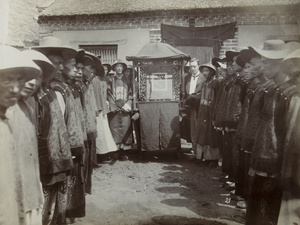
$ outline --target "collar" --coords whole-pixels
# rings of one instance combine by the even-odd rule
[[[115,78],[121,80],[122,79],[124,75],[122,74],[120,75],[115,75]]]
[[[0,106],[0,118],[4,120],[8,119],[7,118],[5,115],[7,108],[6,108],[2,106]]]
[[[198,74],[192,75],[192,78],[196,79],[200,74],[200,72],[196,73]]]

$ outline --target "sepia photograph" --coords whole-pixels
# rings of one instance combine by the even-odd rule
[[[261,225],[300,225],[300,0],[9,0],[0,0],[0,178],[0,225]]]

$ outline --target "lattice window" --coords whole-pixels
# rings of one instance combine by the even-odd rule
[[[117,59],[117,54],[118,46],[116,45],[80,45],[79,48],[83,49],[96,55],[96,56],[101,55],[101,59],[102,63],[107,63],[112,65]]]

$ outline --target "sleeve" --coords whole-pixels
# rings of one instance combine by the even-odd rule
[[[132,110],[133,98],[133,86],[134,85],[130,84],[128,86],[128,97],[126,102],[125,103],[122,108],[127,112],[130,112]]]
[[[117,109],[117,108],[113,94],[111,86],[111,85],[110,81],[107,86],[107,100],[109,104],[110,111],[116,111]]]
[[[65,115],[65,111],[66,107],[64,99],[62,95],[59,91],[55,91],[56,97],[57,95],[58,102],[60,106],[63,116]]]
[[[289,179],[300,188],[300,123],[299,125],[300,117],[300,96],[298,95],[292,97],[289,103],[287,108],[287,112],[285,117],[286,125],[286,134],[285,138],[283,154],[282,173],[283,178]]]

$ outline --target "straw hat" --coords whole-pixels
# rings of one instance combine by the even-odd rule
[[[299,73],[300,71],[300,49],[297,49],[290,54],[281,61],[281,69],[285,74],[290,75],[295,73]]]
[[[61,52],[62,55],[65,60],[72,59],[70,58],[75,58],[77,54],[77,51],[74,49],[72,47],[63,45],[62,40],[58,38],[49,36],[51,37],[45,37],[40,41],[40,45],[38,46],[33,46],[32,49],[36,50],[46,55],[46,57],[50,50],[51,51],[57,51]]]
[[[211,63],[207,63],[203,64],[199,67],[200,71],[205,67],[207,67],[211,69],[215,72],[216,72],[216,70],[215,66]]]
[[[32,60],[33,61],[41,68],[42,72],[43,75],[46,76],[53,74],[54,70],[55,72],[55,67],[49,59],[43,54],[37,51],[33,50],[25,50],[20,53],[24,56],[24,57]]]
[[[85,56],[88,56],[89,57],[94,61],[95,75],[102,76],[103,76],[105,72],[104,73],[104,69],[101,62],[99,58],[98,58],[93,54],[89,52],[85,52]]]
[[[266,58],[271,59],[283,59],[295,49],[291,49],[294,47],[294,44],[284,44],[286,43],[282,40],[266,40],[264,43],[263,47],[262,49],[253,47],[250,46],[249,49],[253,49],[255,51],[260,55]]]
[[[122,61],[122,60],[119,59],[115,61],[112,66],[112,70],[116,71],[115,70],[115,66],[118,64],[122,64],[124,68],[124,72],[127,68],[127,64]]]
[[[17,49],[13,47],[9,46],[1,45],[0,48],[0,75],[6,72],[10,72],[15,71],[21,72],[28,80],[35,78],[41,75],[41,69],[29,58],[23,56],[21,52]]]
[[[107,63],[103,64],[102,65],[102,66],[106,66],[108,68],[108,72],[110,72],[112,68],[113,67],[109,64]]]

